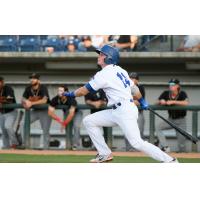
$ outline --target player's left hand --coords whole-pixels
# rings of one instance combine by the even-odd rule
[[[141,98],[138,100],[142,109],[147,110],[149,108],[149,104],[147,102],[144,98]]]

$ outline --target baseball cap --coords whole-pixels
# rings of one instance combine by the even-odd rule
[[[40,75],[37,73],[33,73],[29,76],[30,80],[31,78],[38,79],[40,78]]]
[[[180,84],[180,81],[178,79],[172,78],[168,83],[170,84],[168,85],[173,85]]]
[[[4,81],[4,78],[2,77],[0,77],[0,81]]]
[[[69,40],[67,45],[75,45],[75,43],[73,39],[71,39]]]
[[[91,41],[91,37],[89,36],[83,36],[82,41],[88,40]]]
[[[129,72],[129,76],[130,78],[139,80],[139,76],[138,73],[134,72],[131,72],[130,74]]]

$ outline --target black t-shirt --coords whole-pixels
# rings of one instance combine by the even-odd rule
[[[8,101],[4,104],[11,103],[16,103],[15,94],[14,96],[14,91],[10,86],[4,85],[2,89],[0,91],[0,95],[1,97],[5,97],[7,100]],[[12,111],[15,109],[4,109],[0,108],[0,113],[7,113]]]
[[[145,90],[143,85],[137,85],[137,87],[138,87],[141,94],[144,99],[145,97]]]
[[[98,91],[94,93],[90,92],[85,96],[85,102],[86,100],[97,101],[102,100],[107,102],[107,98],[105,92],[101,89],[98,90]],[[103,109],[91,109],[91,113],[93,113],[101,110]]]
[[[58,105],[65,105],[68,107],[65,109],[63,109],[64,114],[65,113],[69,110],[71,106],[76,107],[75,112],[76,112],[78,111],[77,106],[77,101],[74,99],[76,98],[68,97],[67,98],[65,101],[62,101],[60,97],[58,95],[54,97],[50,102],[50,106],[54,107],[54,108]]]
[[[87,52],[93,52],[97,49],[95,47],[91,45],[92,46],[86,47],[85,47]]]
[[[51,102],[50,101],[48,90],[46,86],[41,84],[40,84],[39,88],[37,90],[33,90],[31,85],[28,86],[25,90],[23,94],[23,97],[27,99],[30,99],[32,97],[40,97],[41,99],[45,97],[47,98],[47,103]]]
[[[119,39],[116,41],[119,43],[130,43],[131,42],[130,35],[120,35]]]
[[[170,91],[165,91],[160,95],[159,100],[163,100],[162,99],[167,101],[168,100],[173,100],[182,101],[187,100],[188,96],[187,95],[184,91],[180,91],[178,95],[177,94],[176,98],[173,99],[171,96]],[[187,112],[185,111],[187,110],[168,110],[169,116],[170,118],[175,119],[181,118],[185,117]]]

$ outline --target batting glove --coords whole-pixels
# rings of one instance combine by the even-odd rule
[[[141,98],[138,100],[142,109],[147,110],[149,107],[149,105],[144,98]]]
[[[73,90],[72,92],[65,92],[64,91],[63,96],[75,98],[75,94]]]

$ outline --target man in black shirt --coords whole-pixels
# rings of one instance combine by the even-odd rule
[[[3,149],[13,148],[17,148],[16,147],[18,144],[14,131],[13,127],[17,117],[17,111],[13,109],[3,108],[2,107],[3,104],[16,103],[15,95],[14,94],[14,90],[9,86],[4,84],[4,78],[2,77],[0,77],[0,127],[2,131],[2,135]]]
[[[129,75],[130,79],[133,81],[134,85],[136,85],[138,88],[143,98],[145,98],[145,89],[143,85],[139,84],[139,77],[138,73],[134,72],[131,72]],[[144,124],[145,122],[144,117],[143,110],[139,110],[138,117],[138,125],[140,132],[142,138],[144,139]],[[135,92],[134,88],[131,88],[131,93],[133,97],[135,105],[139,106],[140,104],[136,98],[134,97],[135,93]],[[129,143],[127,139],[125,137],[126,151],[131,151],[129,150],[133,149],[131,145]]]
[[[187,92],[182,91],[180,87],[180,81],[177,79],[171,79],[169,82],[169,90],[163,92],[158,99],[158,104],[161,105],[171,106],[175,105],[180,106],[184,106],[188,105],[188,97],[186,93]],[[168,110],[169,117],[169,121],[171,121],[179,127],[183,129],[184,130],[186,130],[186,111],[184,110]],[[168,145],[167,146],[166,138],[162,132],[164,130],[165,130],[173,128],[168,124],[165,122],[161,122],[157,128],[157,134],[159,142],[161,149],[167,152],[170,152],[170,149]],[[185,152],[185,141],[186,143],[185,137],[184,137],[176,131],[176,133],[178,141],[178,151],[181,152]]]
[[[102,110],[101,107],[106,105],[107,104],[107,100],[105,92],[101,89],[100,88],[97,92],[93,93],[91,93],[91,92],[86,95],[85,98],[85,103],[94,107],[96,108],[92,109],[91,110],[91,114],[96,112]]]
[[[81,111],[77,109],[77,102],[74,98],[63,96],[63,93],[68,91],[68,90],[67,86],[63,85],[62,85],[58,87],[58,93],[51,101],[48,110],[49,117],[50,116],[59,123],[61,124],[62,128],[65,128],[71,121],[73,118],[73,150],[75,150],[78,148],[80,148],[80,129],[82,118],[82,113]],[[63,109],[64,116],[65,115],[66,115],[68,110],[68,114],[65,120],[61,119],[58,115],[55,114],[55,107],[58,105],[66,105],[67,107],[67,109]]]
[[[49,103],[50,100],[48,91],[46,86],[41,84],[40,80],[40,75],[36,73],[34,73],[29,76],[30,80],[30,85],[27,87],[26,88],[23,94],[22,103],[23,107],[26,109],[31,109],[33,105],[37,105]],[[49,139],[49,130],[51,122],[51,118],[48,115],[48,113],[46,109],[35,109],[35,108],[31,110],[31,116],[30,114],[31,120],[30,118],[31,123],[36,122],[34,121],[39,120],[43,131],[42,137],[41,135],[40,139],[40,148],[48,149]],[[21,130],[22,134],[23,139],[24,138],[23,125]]]

